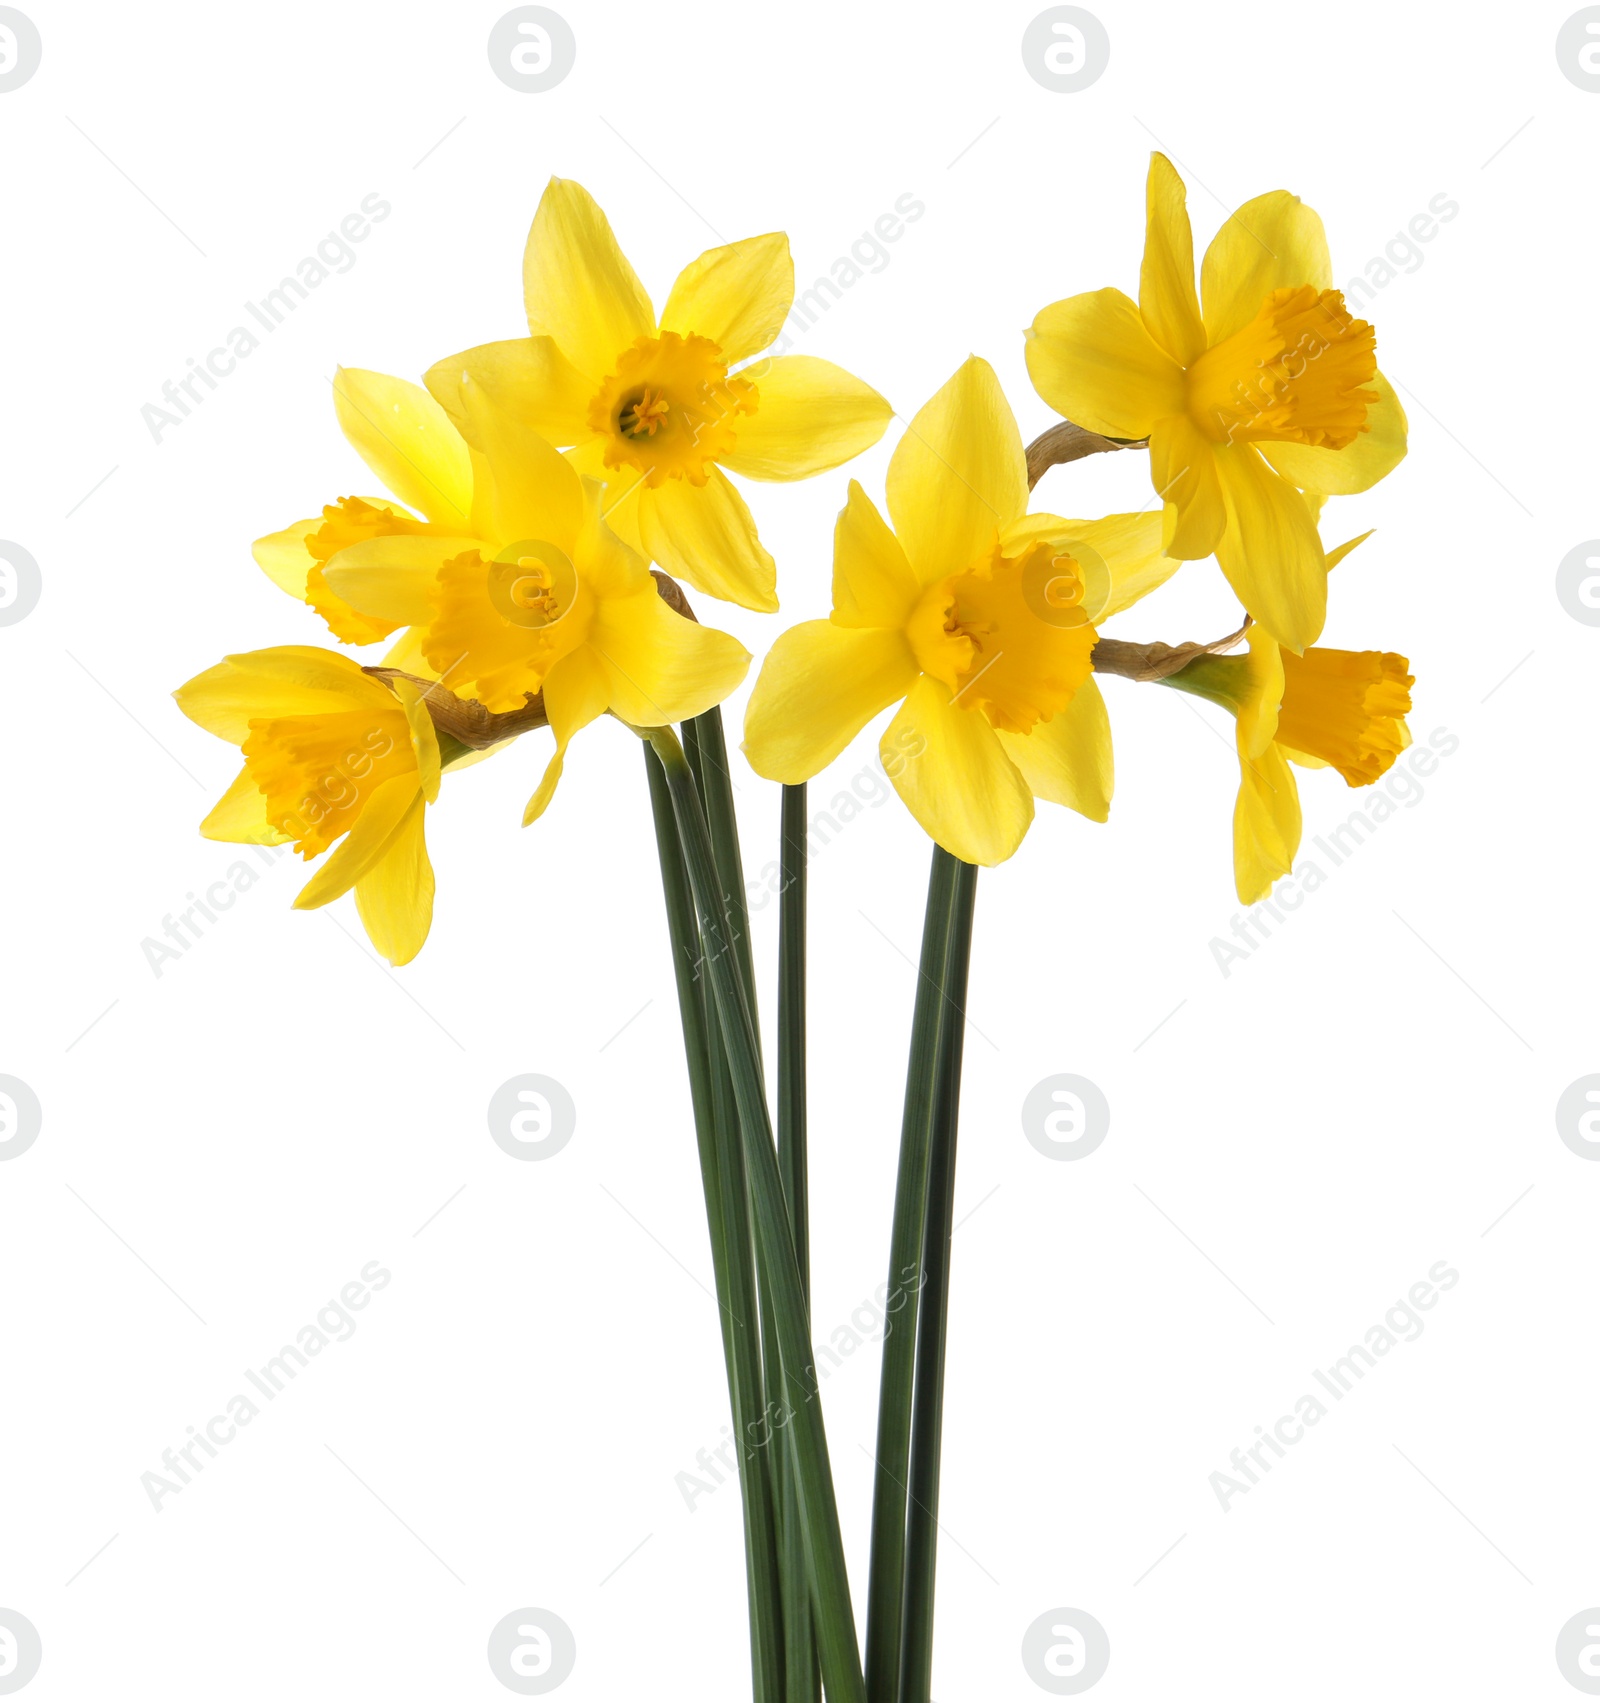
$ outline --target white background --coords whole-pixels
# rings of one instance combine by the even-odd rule
[[[374,961],[349,905],[296,915],[287,856],[157,977],[141,944],[243,857],[194,831],[237,759],[175,711],[169,691],[227,651],[326,637],[252,565],[249,541],[373,482],[335,430],[328,383],[337,362],[415,376],[448,351],[521,332],[520,253],[549,174],[589,186],[659,305],[678,268],[714,242],[784,227],[808,283],[908,192],[927,212],[802,340],[876,384],[907,419],[972,350],[994,362],[1029,438],[1052,419],[1026,379],[1021,328],[1062,295],[1137,280],[1147,153],[1161,144],[1186,172],[1199,246],[1246,197],[1288,186],[1324,216],[1342,283],[1444,193],[1461,209],[1365,309],[1412,419],[1411,455],[1377,491],[1331,507],[1328,540],[1379,529],[1337,574],[1325,642],[1413,659],[1418,743],[1445,729],[1459,748],[1267,941],[1223,976],[1209,943],[1231,927],[1232,729],[1205,705],[1111,680],[1119,795],[1105,828],[1045,806],[1019,855],[981,878],[961,1146],[935,1696],[942,1701],[1043,1697],[1019,1659],[1026,1626],[1059,1605],[1094,1614],[1113,1644],[1099,1696],[1563,1698],[1555,1634],[1599,1597],[1593,1350],[1599,1175],[1556,1138],[1556,1097],[1599,1063],[1590,983],[1596,646],[1553,591],[1559,559],[1600,530],[1594,507],[1593,142],[1600,101],[1560,75],[1553,42],[1571,7],[1098,3],[1113,57],[1094,88],[1056,95],[1025,74],[1018,43],[1039,6],[567,5],[577,69],[552,93],[516,94],[491,75],[484,44],[504,5],[69,6],[32,1],[44,65],[0,104],[6,230],[2,532],[38,557],[43,598],[0,638],[6,804],[1,1069],[29,1082],[45,1108],[40,1140],[0,1173],[5,1392],[0,1600],[42,1632],[38,1696],[498,1698],[487,1633],[521,1605],[561,1614],[579,1641],[570,1699],[748,1696],[738,1493],[727,1486],[688,1509],[675,1479],[728,1422],[710,1265],[638,746],[609,723],[582,736],[548,817],[519,829],[546,735],[452,781],[428,828],[441,886],[431,943],[402,973]],[[928,845],[896,800],[863,811],[813,863],[815,1335],[826,1340],[882,1282]],[[358,1324],[157,1514],[140,1480],[372,1259],[393,1273]],[[154,443],[139,413],[372,191],[393,214],[182,426]],[[1262,1483],[1222,1511],[1208,1481],[1441,1259],[1460,1283]],[[823,613],[844,474],[749,490],[791,620]],[[864,1595],[877,1350],[868,1344],[823,1386],[854,1583]],[[525,1070],[559,1078],[579,1107],[576,1138],[547,1163],[516,1163],[488,1138],[488,1096]],[[1079,1164],[1041,1157],[1018,1122],[1027,1090],[1063,1070],[1092,1078],[1112,1105],[1110,1138]],[[1197,564],[1111,629],[1125,638],[1211,638],[1237,619],[1215,564]],[[1130,454],[1050,473],[1039,504],[1080,516],[1147,502],[1147,458]],[[752,870],[776,855],[777,791],[739,768],[739,806]],[[1304,779],[1307,849],[1363,800],[1317,773]],[[812,787],[819,808],[874,762],[874,734]],[[760,655],[780,622],[709,609]],[[900,423],[850,470],[877,496]],[[754,919],[769,1016],[777,905]]]

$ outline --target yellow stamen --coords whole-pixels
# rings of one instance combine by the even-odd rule
[[[953,704],[982,711],[995,728],[1025,734],[1065,708],[1091,671],[1090,657],[1097,635],[1082,611],[1083,588],[1075,559],[1042,542],[1027,546],[1018,556],[1007,556],[997,547],[990,559],[932,586],[915,609],[907,632],[921,668],[951,688]]]
[[[755,385],[742,377],[730,376],[720,346],[705,337],[667,332],[639,339],[621,355],[590,404],[587,423],[602,439],[604,464],[609,468],[632,467],[644,475],[645,483],[654,488],[667,479],[686,479],[696,487],[706,484],[712,466],[729,454],[735,444],[737,418],[755,412],[759,396]]]
[[[1339,291],[1302,286],[1272,291],[1252,321],[1203,353],[1188,371],[1188,407],[1191,418],[1214,442],[1223,443],[1282,441],[1342,450],[1367,428],[1367,412],[1379,395],[1369,387],[1376,374],[1374,329],[1350,314]]]
[[[619,422],[623,431],[630,436],[636,437],[642,434],[654,437],[666,418],[669,405],[659,391],[653,391],[647,386],[640,397],[622,415]]]
[[[594,599],[575,578],[567,580],[541,557],[525,554],[503,561],[486,561],[478,551],[468,551],[443,564],[434,588],[436,613],[424,640],[424,655],[441,677],[448,675],[452,688],[478,699],[493,712],[521,709],[528,695],[542,688],[544,678],[557,661],[586,642]],[[534,618],[516,618],[524,610]]]

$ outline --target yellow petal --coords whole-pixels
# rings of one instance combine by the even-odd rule
[[[395,776],[379,784],[366,801],[353,826],[293,902],[296,909],[316,909],[343,895],[382,857],[411,806],[421,803],[416,774],[409,773]]]
[[[441,756],[435,725],[427,709],[422,691],[411,682],[397,679],[391,682],[392,690],[405,711],[411,745],[417,764],[419,784],[423,799],[430,804],[436,801],[440,790]]]
[[[1368,407],[1366,427],[1346,448],[1338,450],[1299,444],[1268,442],[1259,446],[1275,469],[1294,484],[1317,494],[1337,495],[1354,494],[1366,490],[1392,471],[1406,453],[1408,424],[1402,405],[1388,380],[1379,372],[1370,383],[1379,399]]]
[[[1290,871],[1300,843],[1302,823],[1296,780],[1279,747],[1271,744],[1258,758],[1242,760],[1240,789],[1236,801],[1233,825],[1236,891],[1241,902],[1249,906],[1267,897],[1275,880]]]
[[[1192,236],[1183,181],[1164,154],[1153,152],[1147,180],[1146,243],[1141,267],[1139,310],[1149,330],[1165,352],[1186,367],[1207,347],[1195,286]]]
[[[902,631],[840,626],[823,619],[800,624],[780,636],[765,659],[746,711],[744,748],[754,771],[768,779],[794,785],[810,779],[841,753],[872,717],[907,694],[919,671]]]
[[[922,590],[901,545],[857,480],[850,480],[846,505],[837,518],[834,535],[833,598],[832,622],[839,627],[903,629]]]
[[[631,546],[611,525],[616,510],[607,508],[612,489],[589,479],[582,479],[583,519],[576,546],[576,564],[580,581],[589,592],[601,599],[627,597],[656,588],[645,555]]]
[[[230,656],[180,687],[173,695],[183,713],[210,732],[237,745],[244,743],[251,720],[342,712],[354,708],[393,708],[393,699],[387,688],[346,657],[315,647],[283,646]]]
[[[1247,637],[1248,650],[1245,656],[1245,684],[1242,698],[1236,707],[1236,740],[1242,761],[1260,757],[1275,740],[1285,687],[1285,673],[1280,646],[1259,623],[1250,628]]]
[[[414,959],[426,940],[431,926],[436,883],[424,839],[425,809],[423,798],[417,797],[404,817],[380,857],[355,884],[356,907],[364,927],[376,950],[397,968]]]
[[[333,384],[337,418],[348,441],[395,496],[436,524],[465,527],[471,511],[471,471],[466,446],[439,404],[420,386],[377,372],[340,368]]]
[[[1282,190],[1259,196],[1243,205],[1225,222],[1210,245],[1202,262],[1201,285],[1204,323],[1209,343],[1214,345],[1252,321],[1272,290],[1310,284],[1319,291],[1333,287],[1332,266],[1321,218],[1295,196]]]
[[[553,177],[543,194],[530,233],[524,257],[524,294],[529,326],[534,336],[551,335],[567,359],[596,384],[613,371],[617,356],[639,337],[654,335],[655,325],[649,298],[616,241],[604,213],[582,185]]]
[[[400,536],[366,540],[335,553],[324,566],[323,578],[330,592],[362,614],[403,626],[430,622],[433,612],[433,594],[439,567],[446,561],[480,545],[472,537]]]
[[[548,722],[555,736],[555,747],[538,787],[525,809],[523,825],[528,826],[543,814],[554,794],[563,770],[566,751],[574,735],[606,712],[610,694],[610,679],[606,668],[598,656],[585,647],[559,661],[545,681],[543,696]]]
[[[606,523],[621,539],[642,556],[649,557],[641,536],[639,495],[643,487],[644,475],[634,467],[609,468],[604,464],[605,442],[598,436],[591,436],[565,453],[567,461],[585,478],[595,481],[604,487],[601,510]]]
[[[1374,528],[1358,535],[1338,546],[1326,552],[1327,567],[1330,572],[1356,548],[1372,535]]]
[[[1034,815],[1033,798],[1028,785],[981,712],[953,707],[949,689],[924,674],[917,679],[879,744],[884,769],[912,814],[928,834],[956,858],[979,865],[995,865],[1010,857],[1020,844]]]
[[[743,498],[720,469],[713,467],[706,484],[697,488],[686,480],[665,480],[659,487],[639,492],[639,529],[647,554],[673,576],[704,593],[763,613],[777,610],[775,562],[759,541],[753,518]]]
[[[200,834],[207,839],[236,843],[274,845],[286,843],[292,838],[271,825],[267,819],[265,798],[249,774],[248,768],[243,768],[225,793],[200,825]]]
[[[1035,797],[1070,808],[1097,822],[1107,821],[1113,787],[1113,758],[1110,726],[1102,695],[1092,677],[1079,686],[1067,708],[1025,734],[997,731],[1002,746],[1024,778]]]
[[[552,338],[542,336],[483,344],[436,363],[425,375],[425,385],[469,443],[474,426],[463,398],[463,389],[470,385],[482,391],[494,406],[560,448],[588,436],[587,411],[595,386],[568,361]]]
[[[588,643],[605,663],[610,679],[609,705],[614,714],[635,727],[657,726],[689,719],[720,703],[743,681],[751,656],[733,636],[679,616],[660,598],[651,581],[649,589],[631,597],[606,600],[597,611]]]
[[[1025,512],[1028,500],[1026,465],[1020,433],[995,374],[987,362],[971,356],[911,421],[890,459],[885,493],[894,528],[914,571],[924,586],[969,567],[994,548],[999,532]]]
[[[499,407],[479,387],[469,382],[461,388],[462,403],[468,415],[480,487],[476,523],[495,544],[507,545],[529,539],[552,542],[570,555],[582,517],[582,481],[572,465],[543,437]]]
[[[1097,552],[1109,571],[1109,593],[1104,604],[1092,617],[1097,623],[1125,610],[1167,581],[1177,570],[1181,562],[1164,552],[1162,541],[1162,517],[1149,511],[1138,513],[1119,513],[1091,520],[1069,522],[1069,538]]]
[[[872,388],[837,365],[814,357],[795,354],[758,361],[736,375],[756,383],[759,401],[754,415],[739,417],[734,448],[725,458],[726,466],[747,477],[766,480],[797,480],[837,467],[878,442],[894,412],[887,401]]]
[[[776,231],[708,250],[684,268],[675,282],[659,322],[662,330],[703,336],[718,344],[729,366],[766,349],[777,337],[794,297],[794,275],[787,234]]]
[[[255,540],[252,546],[253,558],[273,582],[292,597],[304,602],[307,576],[315,561],[306,546],[306,540],[324,525],[323,517],[319,516],[296,522],[291,527]]]
[[[1135,303],[1120,290],[1104,289],[1056,302],[1039,313],[1028,333],[1025,351],[1029,374],[1039,395],[1059,413],[1088,430],[1118,439],[1146,438],[1157,421],[1183,411],[1185,403],[1183,371],[1151,335]]]
[[[398,669],[430,679],[436,678],[436,672],[427,660],[424,648],[426,633],[425,628],[417,627],[405,630],[382,658],[382,666]]]
[[[1301,493],[1271,469],[1249,445],[1220,447],[1215,458],[1228,511],[1228,524],[1215,549],[1218,562],[1241,603],[1281,643],[1298,653],[1320,636],[1326,613],[1326,564],[1314,518]]]
[[[1181,560],[1201,559],[1213,553],[1226,525],[1226,512],[1217,466],[1216,449],[1187,415],[1174,415],[1157,422],[1150,435],[1150,461],[1152,482],[1165,507],[1169,535],[1166,540],[1167,553]]]

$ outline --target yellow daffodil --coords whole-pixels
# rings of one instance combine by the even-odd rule
[[[1348,494],[1366,489],[1393,469],[1406,451],[1406,420],[1398,398],[1376,367],[1374,329],[1351,314],[1336,288],[1321,219],[1292,194],[1276,190],[1246,203],[1224,223],[1205,255],[1196,297],[1192,240],[1182,180],[1163,154],[1155,153],[1148,176],[1146,240],[1137,305],[1119,289],[1104,289],[1055,302],[1036,317],[1025,350],[1033,383],[1046,402],[1081,426],[1117,439],[1149,439],[1152,481],[1165,506],[1165,549],[1185,561],[1215,554],[1237,596],[1282,644],[1298,653],[1319,636],[1324,622],[1326,565],[1312,508],[1302,495]]]
[[[998,381],[986,362],[972,357],[916,416],[891,458],[885,490],[893,531],[855,481],[836,526],[832,614],[783,633],[766,660],[748,706],[744,749],[758,774],[790,784],[811,778],[836,756],[875,714],[903,699],[880,744],[885,769],[907,806],[932,838],[959,859],[989,866],[1016,851],[1033,817],[1035,796],[1105,820],[1113,784],[1109,725],[1089,661],[1097,636],[1092,621],[1117,612],[1162,582],[1178,565],[1162,555],[1158,515],[1116,515],[1087,523],[1027,512],[1029,492],[1023,442]]]
[[[480,387],[468,379],[457,394],[473,441],[470,535],[443,561],[432,547],[393,555],[386,540],[346,551],[327,565],[324,579],[334,595],[364,617],[411,629],[411,640],[433,674],[459,696],[474,698],[494,713],[517,709],[540,693],[556,747],[523,820],[530,822],[543,812],[556,788],[569,742],[578,731],[608,711],[633,726],[655,726],[688,719],[717,704],[743,680],[750,658],[732,636],[698,624],[665,603],[646,561],[612,532],[602,518],[600,483],[585,478],[542,437],[489,403]]]
[[[285,646],[232,656],[189,682],[174,694],[182,711],[202,727],[240,747],[244,767],[200,828],[205,837],[230,842],[292,845],[308,861],[341,842],[294,902],[298,909],[319,908],[354,888],[358,913],[375,947],[395,965],[411,961],[425,942],[433,916],[434,878],[424,839],[424,809],[438,797],[441,764],[438,738],[416,688],[403,680],[387,685],[339,654],[313,647]]]
[[[444,561],[485,542],[473,530],[473,476],[468,447],[438,404],[421,386],[376,372],[340,368],[333,385],[336,415],[347,440],[398,501],[385,497],[340,497],[315,516],[255,541],[255,559],[277,586],[316,609],[338,640],[355,645],[371,644],[393,633],[403,621],[358,611],[331,590],[326,573],[332,565],[354,573],[377,567],[433,574]]]
[[[1241,902],[1251,905],[1268,896],[1275,881],[1290,871],[1300,843],[1302,823],[1298,787],[1290,765],[1334,768],[1352,788],[1371,784],[1383,776],[1410,741],[1406,723],[1413,680],[1407,660],[1397,654],[1309,648],[1300,656],[1279,645],[1259,624],[1250,630],[1247,655],[1203,657],[1163,683],[1220,704],[1236,715],[1236,740],[1242,777],[1233,820],[1236,889]]]
[[[571,454],[581,473],[607,483],[607,519],[629,544],[704,593],[762,611],[777,609],[774,562],[761,544],[749,508],[722,468],[756,480],[796,480],[836,467],[877,442],[892,413],[886,400],[836,365],[810,356],[786,355],[750,362],[777,338],[793,298],[793,267],[785,234],[772,232],[707,251],[678,274],[658,321],[649,298],[594,199],[575,182],[552,178],[536,211],[524,258],[525,302],[531,337],[480,346],[440,362],[427,374],[428,386],[468,437],[472,428],[459,394],[467,376],[515,418]]]

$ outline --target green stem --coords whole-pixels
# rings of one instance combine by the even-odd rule
[[[809,1323],[763,1087],[758,1041],[727,930],[711,836],[688,763],[671,728],[655,728],[647,733],[662,761],[674,807],[737,1102],[749,1187],[761,1284],[770,1301],[784,1396],[769,1422],[792,1437],[798,1513],[812,1589],[820,1668],[830,1703],[866,1703],[841,1533],[809,1336]]]
[[[685,746],[692,763],[709,831],[728,921],[728,937],[733,947],[753,1026],[759,1032],[747,898],[721,707],[715,707],[685,725]]]
[[[713,1256],[714,1275],[738,1454],[743,1511],[755,1703],[778,1703],[781,1698],[782,1606],[772,1488],[765,1451],[756,1446],[764,1413],[752,1258],[743,1169],[731,1083],[719,1033],[708,1018],[701,968],[704,955],[665,774],[654,750],[646,744],[645,752]]]
[[[939,1040],[938,1084],[929,1167],[924,1242],[926,1281],[921,1294],[912,1421],[901,1669],[899,1703],[928,1703],[931,1691],[943,1407],[949,1303],[959,1099],[977,869],[971,864],[957,863],[946,963]]]
[[[777,1106],[779,1168],[787,1204],[801,1289],[809,1308],[809,1201],[806,1096],[806,902],[807,850],[806,789],[803,784],[783,787],[781,806]],[[819,1683],[809,1589],[805,1578],[794,1460],[786,1450],[782,1480],[786,1703],[816,1703]]]
[[[890,1254],[876,1452],[867,1630],[867,1684],[870,1703],[899,1703],[904,1598],[907,1491],[919,1297],[923,1280],[928,1164],[935,1107],[945,964],[958,862],[936,845],[932,855],[910,1046]]]

